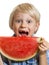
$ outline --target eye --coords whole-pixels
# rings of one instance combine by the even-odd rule
[[[28,19],[27,23],[31,23],[33,21],[29,20]]]
[[[15,20],[16,23],[21,23],[21,20]]]

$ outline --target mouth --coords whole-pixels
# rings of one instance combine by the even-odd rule
[[[20,30],[19,33],[21,36],[28,36],[29,32],[27,31]]]

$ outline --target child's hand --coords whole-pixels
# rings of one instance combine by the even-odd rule
[[[0,57],[0,65],[3,65],[3,62],[1,56]]]
[[[40,51],[39,50],[40,54],[41,54],[45,53],[49,48],[49,43],[44,39],[40,40],[43,42],[39,43],[39,49]]]

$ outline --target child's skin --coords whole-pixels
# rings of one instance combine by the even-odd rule
[[[37,23],[36,24],[36,20],[29,15],[25,13],[17,13],[19,14],[15,14],[13,21],[13,29],[17,37],[18,36],[29,36],[29,37],[33,35],[36,30],[37,30],[39,26],[39,22]],[[22,32],[22,33],[21,34],[21,32]],[[24,33],[23,34],[23,32],[24,32]]]
[[[3,62],[1,56],[0,57],[0,65],[3,65]]]
[[[12,19],[13,23],[12,26],[12,30],[13,30],[16,36],[23,36],[32,37],[38,29],[40,24],[40,22],[37,22],[35,18],[36,17],[32,17],[27,13],[17,12],[19,13],[15,13],[14,16],[13,21]],[[46,56],[46,52],[49,48],[49,44],[44,38],[42,42],[43,42],[43,43],[39,45],[39,65],[48,65],[47,62]],[[3,65],[1,60],[0,63],[1,61],[1,65]],[[39,43],[39,42],[38,41],[38,43]]]

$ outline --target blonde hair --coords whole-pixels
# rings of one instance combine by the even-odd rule
[[[24,3],[20,4],[14,8],[14,9],[10,15],[9,21],[9,25],[12,30],[13,20],[15,14],[16,12],[16,14],[21,12],[22,13],[28,13],[30,16],[35,17],[36,21],[39,22],[40,20],[40,14],[36,8],[31,4],[27,3]]]

